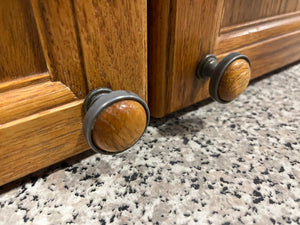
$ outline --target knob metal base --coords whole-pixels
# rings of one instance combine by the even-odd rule
[[[144,133],[149,123],[150,119],[150,113],[149,109],[147,105],[140,97],[133,93],[128,91],[121,90],[117,91],[113,91],[107,88],[101,88],[93,90],[89,93],[85,100],[83,104],[83,109],[86,113],[83,122],[83,132],[89,145],[94,151],[106,154],[118,153],[116,152],[111,152],[102,149],[94,143],[93,136],[93,131],[95,123],[98,117],[102,111],[115,103],[120,102],[123,100],[132,100],[139,103],[144,109],[146,114],[146,120],[147,120],[145,128],[141,135],[130,147],[137,142]],[[121,151],[128,149],[129,148],[122,149]]]
[[[228,103],[231,101],[225,101],[221,98],[219,97],[218,92],[219,87],[221,79],[224,73],[229,66],[230,64],[239,59],[243,59],[247,61],[249,65],[251,68],[251,64],[249,58],[246,56],[237,52],[235,52],[226,56],[218,63],[217,64],[217,59],[214,55],[210,54],[206,55],[199,63],[196,70],[196,76],[200,79],[206,79],[210,78],[209,89],[209,93],[211,97],[212,98],[216,101],[220,103]]]
[[[217,65],[217,58],[212,54],[207,54],[199,63],[196,70],[196,75],[199,79],[203,79],[205,80],[211,77],[211,73],[212,74],[214,70]]]
[[[83,109],[85,113],[86,113],[92,104],[104,94],[108,94],[108,93],[112,92],[112,90],[108,88],[97,88],[99,89],[95,89],[88,93],[88,95],[87,95],[83,104]]]

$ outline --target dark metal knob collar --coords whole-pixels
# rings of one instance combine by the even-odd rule
[[[249,64],[250,67],[251,65],[249,58],[246,56],[237,52],[235,52],[225,56],[218,64],[217,60],[216,56],[215,56],[211,54],[206,55],[199,63],[196,70],[196,76],[200,79],[206,79],[210,78],[209,88],[209,92],[211,97],[218,102],[223,103],[228,103],[228,101],[225,101],[218,97],[218,89],[220,82],[221,79],[225,71],[230,64],[236,60],[241,59],[245,59]]]
[[[147,124],[143,133],[144,133],[149,123],[150,117],[150,112],[148,107],[144,100],[142,100],[139,96],[132,92],[123,90],[113,91],[107,88],[100,88],[92,91],[88,94],[83,104],[83,109],[86,113],[83,121],[83,133],[86,138],[89,145],[94,151],[103,153],[107,154],[111,154],[110,152],[104,151],[97,146],[94,142],[92,136],[93,128],[96,120],[100,113],[106,108],[113,104],[122,100],[132,100],[136,101],[141,104],[144,108],[146,113],[147,119]]]

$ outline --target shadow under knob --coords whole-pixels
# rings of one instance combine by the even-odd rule
[[[206,79],[210,78],[209,89],[210,96],[215,100],[221,103],[228,103],[236,98],[245,90],[249,83],[251,76],[251,70],[250,61],[248,57],[239,53],[235,52],[230,54],[225,57],[217,64],[217,59],[214,55],[210,54],[205,56],[198,64],[196,72],[196,76],[200,79]]]
[[[145,131],[148,125],[150,118],[149,110],[147,104],[138,96],[132,92],[120,90],[121,91],[113,91],[107,88],[99,88],[89,93],[84,102],[83,107],[84,111],[86,112],[83,123],[83,132],[91,148],[96,152],[115,153],[128,149],[138,141]]]

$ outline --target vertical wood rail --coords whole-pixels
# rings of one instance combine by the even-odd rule
[[[147,102],[147,7],[147,0],[134,1],[130,0],[116,1],[112,1],[104,0],[100,1],[84,0],[74,0],[75,11],[78,24],[78,30],[81,42],[83,56],[85,65],[88,89],[92,90],[99,87],[107,87],[116,90],[126,90],[134,92]]]
[[[85,75],[84,64],[82,57],[80,42],[77,29],[76,19],[74,13],[73,0],[54,0],[48,1],[36,0],[32,0],[32,5],[44,53],[51,78],[56,81],[60,81],[70,88],[77,97],[82,98],[86,97],[87,91],[86,77]]]
[[[88,92],[98,87],[107,87],[115,90],[122,89],[134,92],[147,101],[147,0],[131,1],[132,0],[117,1],[110,1],[106,0],[100,1],[56,0],[50,1],[32,0],[32,4],[38,27],[44,52],[49,70],[54,81],[58,80],[67,85],[78,97],[84,98]]]
[[[0,3],[0,82],[6,82],[17,78],[21,78],[31,74],[42,73],[47,71],[46,65],[39,39],[37,30],[32,11],[31,10],[30,0],[15,1],[7,0],[1,0]]]
[[[224,0],[208,0],[188,1],[172,0],[169,5],[163,0],[152,0],[148,6],[149,14],[149,76],[149,103],[152,117],[160,117],[208,97],[208,86],[206,81],[197,80],[195,74],[196,66],[202,57],[209,53],[213,52],[220,29],[222,17]]]

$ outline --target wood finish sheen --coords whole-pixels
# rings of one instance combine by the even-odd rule
[[[83,98],[87,95],[87,90],[84,65],[83,65],[81,48],[76,27],[76,20],[73,8],[72,1],[66,0],[52,0],[48,1],[40,0],[32,0],[32,5],[41,41],[47,64],[52,80],[61,82],[68,86],[75,94],[78,98]]]
[[[228,66],[224,72],[224,73],[221,78],[218,89],[218,96],[221,100],[229,102],[233,100],[243,93],[243,92],[246,88],[247,87],[251,77],[251,70],[249,64],[246,60],[242,59],[238,59],[233,62]]]
[[[126,90],[134,92],[147,102],[147,11],[146,0],[134,1],[129,0],[115,1],[103,0],[105,1],[95,1],[89,0],[85,1],[77,0],[72,1],[58,0],[49,1],[37,0],[32,0],[32,4],[37,22],[48,67],[53,80],[60,81],[70,87],[77,97],[82,98],[86,96],[87,92],[99,87],[106,87],[116,90]]]
[[[300,44],[299,40],[300,14],[300,0],[228,0],[224,5],[224,13],[220,36],[216,42],[215,52],[220,60],[231,51],[236,51],[246,55],[250,58],[252,70],[252,79],[300,59]],[[240,10],[230,10],[230,6],[235,9],[240,8]]]
[[[78,34],[80,38],[88,88],[89,91],[99,87],[107,87],[113,90],[126,90],[134,92],[146,101],[147,101],[147,13],[147,0],[134,1],[130,0],[114,1],[105,0],[101,1],[96,1],[88,0],[84,1],[80,0],[74,0],[74,5],[76,18],[78,25]]]
[[[48,73],[44,73],[42,74],[38,74],[27,76],[22,78],[16,79],[9,81],[0,83],[0,93],[7,91],[12,90],[19,88],[44,82],[50,81],[49,75]]]
[[[18,178],[79,153],[89,148],[82,133],[82,101],[77,98],[84,98],[87,92],[95,87],[107,85],[114,89],[124,89],[133,91],[147,101],[147,29],[146,22],[147,15],[146,0],[134,1],[129,0],[115,1],[99,1],[53,0],[49,1],[37,0],[31,0],[32,10],[28,0],[12,1],[5,0],[0,2],[0,33],[0,66],[5,65],[5,70],[0,71],[0,94],[2,103],[0,109],[2,117],[0,127],[0,185],[4,184]],[[40,38],[48,69],[50,74],[35,74],[47,71],[39,40]],[[36,75],[20,79],[14,79],[28,75],[32,73]],[[38,32],[34,26],[36,21]]]
[[[74,94],[65,86],[58,82],[52,83],[47,81],[37,84],[31,85],[10,91],[0,93],[1,101],[0,113],[2,116],[0,124],[0,185],[2,185],[16,179],[79,153],[89,148],[82,133],[82,101],[74,99]],[[21,99],[21,103],[15,100]]]
[[[161,117],[167,114],[209,97],[208,92],[208,82],[195,79],[196,64],[208,53],[217,55],[218,60],[232,52],[239,52],[246,55],[250,58],[252,68],[251,79],[300,59],[299,18],[300,5],[298,0],[245,0],[207,1],[203,0],[195,1],[168,1],[168,5],[163,1],[156,0],[149,3],[149,104],[152,116]]]
[[[296,31],[284,35],[261,42],[248,46],[234,50],[248,56],[251,62],[251,79],[255,78],[261,75],[289,64],[298,60],[300,60],[300,31]],[[229,53],[226,53],[218,55],[218,59],[221,59]]]
[[[224,11],[223,15],[222,23],[221,27],[226,27],[234,25],[241,24],[252,21],[255,21],[269,17],[285,14],[293,12],[300,11],[300,0],[226,0],[224,4]]]
[[[37,30],[29,0],[21,0],[17,1],[7,0],[1,0],[0,3],[0,82],[9,81],[12,79],[23,77],[32,74],[45,72],[47,70],[39,39]]]
[[[223,1],[212,0],[190,1],[170,1],[170,4],[165,4],[167,1],[159,0],[154,1],[150,1],[149,8],[149,85],[149,103],[151,115],[155,117],[160,117],[208,97],[208,83],[197,79],[195,75],[195,70],[198,63],[202,57],[213,51],[215,43],[219,30],[223,6]],[[163,62],[166,65],[162,66]]]
[[[38,84],[30,85],[20,88],[11,90],[0,94],[0,116],[0,125],[8,122],[14,120],[42,111],[47,110],[52,108],[75,100],[74,94],[67,89],[64,85],[59,82],[51,82],[49,81]],[[30,96],[30,100],[28,99]],[[51,101],[51,103],[48,102]]]
[[[217,41],[216,46],[214,50],[215,54],[220,54],[231,51],[235,49],[250,45],[283,35],[290,32],[294,32],[300,28],[300,12],[296,12],[273,17],[253,22],[230,27],[225,28],[221,30],[221,34]]]
[[[93,140],[96,145],[101,149],[108,152],[117,152],[122,151],[128,148],[134,144],[141,136],[146,128],[147,122],[147,115],[143,106],[139,103],[133,100],[122,100],[111,105],[104,109],[99,115],[95,123],[92,134]]]
[[[2,185],[45,167],[46,167],[89,149],[81,130],[82,126],[80,117],[81,111],[82,101],[76,101],[61,106],[8,123],[0,127],[0,135],[1,139],[0,146],[0,152],[1,156],[0,161],[0,185]]]
[[[176,9],[174,9],[175,5],[172,5],[173,1],[163,1],[153,0],[148,2],[148,55],[149,53],[148,66],[149,77],[148,81],[149,87],[148,91],[149,95],[149,100],[148,104],[151,111],[151,115],[157,117],[161,117],[166,114],[167,108],[167,91],[168,83],[169,65],[171,62],[173,54],[173,48],[169,47],[174,45],[171,42],[171,38],[174,34],[175,22],[175,13],[170,13]]]
[[[247,36],[252,42],[246,45],[233,45],[235,36],[227,37],[227,45],[231,42],[232,48],[218,51],[218,59],[222,58],[231,51],[237,51],[248,56],[252,64],[252,78],[300,59],[300,32],[292,17],[284,25],[275,20],[261,21],[262,17],[279,15],[298,11],[298,1],[291,1],[287,4],[282,4],[285,8],[284,13],[276,2],[263,0],[261,4],[270,4],[271,14],[259,12],[259,17],[246,5],[237,10],[248,11],[246,16],[237,12],[231,13],[234,19],[221,27],[224,1],[202,0],[197,1],[151,0],[149,4],[149,82],[151,110],[154,116],[159,117],[208,97],[207,82],[197,80],[194,75],[197,63],[205,55],[214,51],[221,28],[224,35],[244,29],[259,27],[271,33],[256,31],[255,37]],[[7,104],[0,109],[6,120],[0,126],[0,185],[6,183],[83,151],[89,148],[82,134],[82,101],[76,99],[68,87],[58,82],[50,83],[47,75],[39,78],[12,80],[33,73],[44,72],[45,65],[38,42],[37,34],[33,27],[31,18],[23,15],[23,6],[28,10],[28,1],[0,1],[1,16],[5,16],[0,22],[1,40],[7,40],[3,43],[11,44],[17,40],[15,47],[0,46],[0,50],[8,54],[0,59],[1,65],[7,64],[7,71],[0,75],[0,81],[8,81],[0,85],[1,95]],[[115,89],[128,89],[139,94],[142,98],[146,99],[147,80],[146,27],[146,1],[87,1],[86,7],[84,1],[67,1],[57,0],[49,1],[31,0],[47,63],[53,80],[60,80],[69,86],[79,98],[84,97],[87,90],[96,85],[106,84]],[[11,103],[17,106],[10,115],[6,109]],[[2,32],[9,23],[13,35]],[[13,98],[17,98],[24,102],[27,98],[26,104],[22,105]],[[15,20],[16,16],[9,16],[20,12],[19,20]],[[280,9],[276,11],[271,8],[277,4]],[[22,4],[22,9],[10,10]],[[16,60],[4,61],[13,56]],[[296,8],[291,8],[293,2],[297,4]],[[24,15],[31,14],[30,8]],[[273,28],[267,28],[272,21]],[[46,104],[40,100],[42,95]],[[41,103],[35,105],[37,98]],[[113,71],[112,77],[107,71]],[[137,68],[131,65],[137,63]]]
[[[221,14],[223,6],[223,1],[217,0],[203,0],[199,1],[189,1],[188,5],[186,1],[177,1],[176,14],[176,24],[174,46],[174,58],[172,67],[172,74],[170,74],[168,90],[168,104],[167,111],[170,113],[194,103],[206,96],[208,91],[205,86],[202,90],[201,87],[206,85],[204,81],[198,80],[195,75],[195,71],[198,63],[202,57],[213,50],[218,33],[221,20]],[[211,15],[208,18],[207,15]]]

